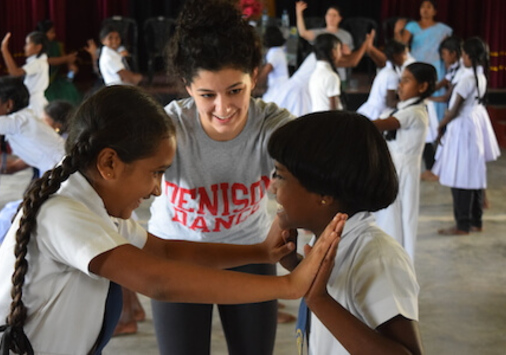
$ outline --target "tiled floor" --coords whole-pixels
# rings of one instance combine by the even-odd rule
[[[416,261],[416,270],[421,288],[420,299],[420,325],[426,354],[491,355],[506,354],[506,166],[505,150],[499,161],[489,164],[489,186],[487,193],[492,206],[484,214],[484,232],[458,237],[442,237],[437,235],[437,229],[451,225],[453,220],[450,190],[433,182],[422,182],[418,245]],[[138,334],[113,338],[103,353],[113,355],[158,354],[152,325],[149,300],[140,296],[147,313],[147,320],[140,324]],[[0,204],[19,197],[28,173],[21,173],[15,176],[0,176]],[[294,324],[283,324],[278,326],[275,355],[296,354],[293,337]],[[218,318],[214,317],[212,355],[228,354]],[[147,202],[138,209],[139,218],[145,222],[149,213]],[[296,315],[297,301],[284,301],[288,312]]]

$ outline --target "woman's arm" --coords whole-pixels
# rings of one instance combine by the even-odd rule
[[[353,315],[327,293],[327,283],[333,266],[326,265],[320,269],[311,287],[305,297],[306,303],[311,310],[350,354],[371,354],[376,355],[385,354],[389,355],[402,354],[422,354],[422,344],[417,322],[405,318],[399,315],[382,324],[375,329],[370,328]],[[306,246],[306,251],[310,251],[310,247]]]
[[[56,57],[49,57],[48,60],[49,65],[58,66],[58,65],[67,64],[73,64],[76,60],[77,56],[77,52],[74,52],[69,54]]]
[[[89,268],[91,272],[111,280],[133,291],[141,293],[154,299],[175,302],[208,303],[226,303],[230,304],[259,302],[279,298],[295,299],[304,295],[309,288],[320,267],[333,262],[337,249],[337,244],[344,225],[344,220],[338,214],[329,224],[311,253],[291,274],[281,277],[256,275],[203,267],[195,264],[190,261],[186,262],[170,260],[148,253],[129,244],[122,245],[103,253],[91,260]],[[207,248],[202,254],[194,255],[197,259],[207,258]],[[224,257],[234,257],[232,254]]]
[[[304,19],[303,12],[307,7],[307,3],[303,1],[297,1],[296,4],[296,23],[299,36],[311,42],[316,38],[314,31],[306,29],[306,27]]]
[[[372,44],[375,35],[375,31],[373,30],[368,34],[366,35],[366,39],[358,49],[352,52],[348,55],[343,55],[338,62],[337,67],[356,67],[368,49]]]
[[[394,39],[398,41],[407,45],[409,45],[412,35],[409,31],[405,29],[406,23],[407,25],[407,20],[404,18],[402,18],[396,21],[394,28]]]
[[[22,76],[26,74],[24,70],[22,68],[18,67],[11,54],[8,47],[9,41],[11,36],[11,32],[8,32],[2,41],[1,45],[1,49],[2,55],[4,59],[5,64],[10,75],[15,76]]]

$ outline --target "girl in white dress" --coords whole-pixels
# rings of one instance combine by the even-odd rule
[[[400,100],[396,110],[384,116],[385,118],[373,121],[380,131],[388,131],[385,137],[399,178],[399,194],[396,200],[388,207],[376,213],[377,222],[382,229],[401,243],[412,258],[414,258],[418,219],[420,174],[421,160],[428,128],[429,120],[427,109],[424,100],[433,93],[436,83],[436,72],[433,66],[426,63],[416,62],[407,66],[403,71],[399,85],[398,93]]]
[[[365,103],[358,108],[357,112],[367,117],[372,120],[376,119],[387,109],[393,109],[397,106],[396,90],[398,86],[400,75],[397,73],[396,68],[401,68],[408,57],[406,44],[392,40],[387,43],[384,52],[387,58],[387,64],[378,73],[374,79],[368,99]]]
[[[18,67],[8,47],[11,35],[10,31],[5,36],[1,44],[1,51],[8,71],[10,75],[19,77],[24,76],[24,83],[30,94],[29,108],[33,110],[38,119],[42,117],[43,111],[48,102],[44,94],[49,84],[49,69],[48,58],[46,54],[47,42],[47,38],[45,34],[41,32],[32,32],[27,35],[24,50],[27,58],[25,66]]]
[[[277,92],[283,84],[287,82],[289,78],[288,65],[285,52],[285,39],[279,27],[275,26],[269,26],[265,29],[264,38],[263,36],[264,45],[267,51],[264,65],[259,73],[258,84],[260,86],[265,83],[267,87],[266,91],[261,98],[266,102],[272,102]]]
[[[486,45],[479,37],[472,37],[464,42],[462,57],[464,66],[468,69],[462,75],[454,88],[450,102],[450,109],[440,123],[438,139],[440,143],[436,155],[436,161],[433,171],[440,179],[440,183],[445,186],[451,187],[456,225],[449,228],[438,230],[441,235],[464,235],[472,231],[482,231],[483,197],[483,192],[486,187],[486,162],[497,159],[500,154],[487,112],[483,105],[483,99],[486,91],[487,81],[484,68],[488,68],[488,58]]]

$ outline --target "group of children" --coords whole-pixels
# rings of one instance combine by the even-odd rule
[[[254,28],[245,22],[237,8],[226,0],[187,0],[178,18],[176,30],[169,45],[168,66],[182,81],[190,97],[171,102],[164,108],[143,90],[129,85],[112,85],[102,89],[83,102],[72,116],[64,153],[42,169],[44,175],[30,186],[0,249],[0,318],[5,320],[0,348],[17,353],[100,354],[115,330],[121,311],[121,286],[152,298],[153,316],[160,354],[209,354],[213,303],[217,303],[230,354],[273,354],[278,298],[293,299],[303,297],[311,313],[305,328],[311,354],[369,353],[374,354],[423,353],[418,326],[418,287],[413,265],[421,158],[429,121],[425,101],[436,89],[436,74],[433,66],[417,62],[406,65],[406,47],[392,43],[387,46],[388,65],[378,75],[386,79],[403,66],[395,100],[393,79],[383,86],[385,97],[377,101],[387,110],[370,109],[373,121],[357,113],[339,110],[340,81],[336,71],[341,55],[341,42],[332,34],[320,34],[315,41],[317,77],[308,86],[312,95],[328,95],[317,112],[296,118],[287,110],[250,96],[258,78],[263,46]],[[463,66],[467,68],[453,88],[449,111],[439,128],[439,146],[434,170],[444,184],[453,184],[459,202],[456,230],[481,230],[480,194],[485,178],[485,161],[496,158],[499,152],[491,142],[481,151],[485,137],[493,138],[481,100],[486,90],[486,50],[482,41],[474,37],[464,43]],[[29,111],[27,90],[19,101],[17,91],[0,97],[0,126]],[[148,232],[131,218],[134,209],[153,195]],[[450,166],[479,156],[480,170],[465,177],[467,186]],[[309,230],[315,235],[303,258],[297,252],[297,228]],[[116,84],[137,76],[115,64],[110,66]],[[280,205],[273,222],[267,212],[268,190]],[[117,57],[119,45],[115,31],[104,36],[113,56]],[[275,263],[279,262],[292,273],[276,277]],[[462,141],[465,132],[474,132],[473,141]],[[461,219],[470,203],[469,220]],[[361,50],[371,47],[369,36]],[[8,43],[8,35],[2,43],[2,54]],[[472,168],[469,160],[461,169]]]

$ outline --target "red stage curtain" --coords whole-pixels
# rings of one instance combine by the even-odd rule
[[[437,20],[447,24],[454,29],[454,34],[465,39],[472,36],[480,36],[489,44],[491,52],[491,69],[489,77],[489,88],[506,88],[506,21],[504,21],[504,15],[506,12],[506,2],[503,0],[438,0],[438,13],[436,17]],[[393,0],[382,0],[381,16],[382,20],[395,16],[404,16],[416,19],[419,19],[419,1]]]

